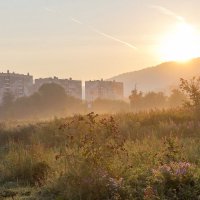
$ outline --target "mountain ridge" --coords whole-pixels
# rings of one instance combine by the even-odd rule
[[[136,84],[139,91],[140,90],[144,92],[153,91],[160,91],[169,92],[170,88],[172,88],[178,86],[180,78],[185,78],[187,79],[193,77],[191,76],[196,76],[200,75],[200,58],[195,58],[186,62],[168,61],[155,66],[144,68],[140,70],[128,72],[121,74],[120,74],[109,79],[107,80],[114,80],[119,81],[124,83],[124,89],[125,97],[129,96],[131,92],[135,87]]]

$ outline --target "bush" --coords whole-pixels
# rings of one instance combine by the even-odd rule
[[[195,166],[190,163],[186,162],[171,162],[171,163],[159,166],[158,168],[153,170],[153,174],[152,179],[150,185],[150,187],[148,187],[148,192],[151,187],[152,193],[150,194],[148,193],[146,188],[145,194],[145,198],[150,198],[151,196],[158,197],[163,197],[166,199],[186,199],[184,200],[192,199],[196,199],[200,194],[200,178]]]

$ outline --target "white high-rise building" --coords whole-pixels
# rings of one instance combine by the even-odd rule
[[[26,75],[22,74],[10,73],[8,70],[7,73],[0,73],[0,102],[2,102],[2,99],[5,93],[10,93],[16,98],[22,97],[24,96],[28,96],[32,93],[33,89],[33,77],[28,74]]]

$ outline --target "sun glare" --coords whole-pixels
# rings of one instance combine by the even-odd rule
[[[160,47],[161,59],[165,61],[179,61],[183,62],[192,59],[192,58],[200,56],[200,42],[197,32],[194,27],[184,22],[180,22],[173,31],[171,31],[162,38]]]

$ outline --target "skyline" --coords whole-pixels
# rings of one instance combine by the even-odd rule
[[[183,22],[186,22],[194,26],[199,35],[198,18],[200,15],[198,12],[198,4],[200,7],[200,2],[193,0],[189,2],[177,0],[172,2],[167,2],[159,0],[150,1],[146,0],[141,1],[137,0],[117,0],[94,2],[91,0],[82,1],[78,0],[72,2],[61,0],[56,2],[52,0],[32,0],[28,2],[24,0],[9,0],[0,3],[0,22],[3,27],[0,32],[0,45],[1,71],[9,70],[24,73],[28,72],[37,78],[44,77],[48,77],[54,75],[61,78],[68,77],[84,80],[107,78],[126,72],[138,70],[147,67],[156,65],[162,62],[167,61],[158,52],[160,48],[161,40],[170,30],[174,30],[177,25]],[[195,49],[191,56],[197,57],[196,53],[199,49]],[[193,42],[198,45],[199,37]]]

